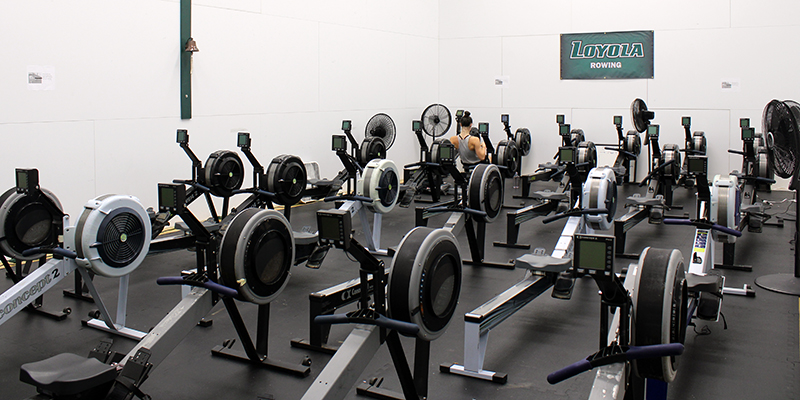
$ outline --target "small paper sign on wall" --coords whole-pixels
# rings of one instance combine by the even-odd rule
[[[654,79],[654,71],[653,52],[654,48],[653,31],[631,31],[625,32],[561,34],[561,79]]]
[[[43,66],[29,65],[27,69],[27,85],[29,90],[55,90],[55,72],[53,66]]]

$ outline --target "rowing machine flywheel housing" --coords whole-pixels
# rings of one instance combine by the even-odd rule
[[[232,195],[234,191],[241,188],[244,178],[244,167],[239,155],[235,152],[227,150],[220,150],[211,154],[206,161],[204,168],[204,184],[208,187],[213,195],[221,197],[228,197]]]
[[[380,137],[374,136],[372,137],[368,137],[363,140],[357,155],[357,160],[361,166],[365,166],[370,161],[374,159],[381,159],[386,157],[386,152],[387,148],[383,140]]]
[[[39,257],[40,255],[25,257],[21,253],[25,250],[35,247],[50,247],[58,245],[58,237],[61,233],[61,227],[63,215],[62,206],[58,199],[51,191],[41,188],[41,194],[24,194],[17,192],[16,188],[10,188],[0,198],[0,229],[4,239],[0,241],[0,249],[4,254],[17,260],[31,260]]]
[[[299,157],[292,155],[284,154],[274,158],[267,168],[266,177],[266,190],[275,194],[279,203],[286,206],[290,206],[299,202],[306,187],[307,179],[307,172],[304,164]]]
[[[755,175],[762,178],[774,179],[774,173],[769,163],[769,158],[768,151],[766,147],[757,147],[756,152],[756,171]]]
[[[467,195],[469,207],[486,213],[484,220],[487,222],[492,222],[498,217],[501,212],[504,199],[504,181],[499,169],[496,165],[490,164],[479,164],[473,170],[469,179]]]
[[[497,156],[496,164],[507,167],[501,170],[505,178],[509,178],[513,177],[517,173],[518,165],[520,161],[520,152],[515,141],[507,140],[503,140],[498,143],[496,150]]]
[[[440,160],[439,159],[439,155],[440,147],[444,146],[448,146],[453,148],[453,153],[455,152],[454,147],[448,138],[441,138],[433,141],[430,148],[430,159],[431,163],[439,164]]]
[[[663,161],[665,163],[674,160],[673,164],[664,169],[664,176],[670,176],[676,179],[680,176],[681,164],[681,156],[679,148],[676,144],[665,144],[662,151]]]
[[[634,130],[629,130],[626,134],[624,142],[624,150],[638,156],[641,150],[641,139],[639,134]]]
[[[445,332],[455,312],[461,290],[462,269],[461,258],[457,241],[451,232],[443,229],[435,229],[424,227],[416,227],[406,234],[400,243],[396,254],[392,259],[387,292],[387,310],[390,318],[415,323],[420,327],[417,337],[427,341],[435,340]]]
[[[740,221],[740,213],[741,193],[736,176],[726,176],[716,175],[713,180],[711,191],[711,208],[710,213],[712,222],[733,229],[737,229]],[[735,243],[736,237],[732,235],[725,234],[716,230],[711,230],[715,240],[725,243]]]
[[[65,228],[65,247],[77,253],[76,261],[80,266],[90,269],[100,275],[108,277],[119,277],[129,274],[139,266],[148,252],[151,235],[151,223],[148,215],[138,198],[127,195],[102,195],[86,203],[75,227]]]
[[[705,155],[707,150],[707,140],[705,136],[703,131],[694,131],[692,138],[692,150],[698,151],[702,153],[701,155]]]
[[[527,156],[530,152],[532,148],[532,141],[530,132],[528,128],[518,128],[515,133],[514,140],[519,150],[521,156]]]
[[[393,209],[398,200],[399,194],[399,185],[398,170],[396,165],[393,161],[384,159],[373,159],[366,165],[363,175],[359,178],[357,186],[357,193],[361,196],[366,196],[372,199],[372,203],[366,203],[367,208],[376,213],[387,213]]]
[[[267,304],[280,294],[288,282],[295,255],[295,245],[291,227],[287,219],[278,211],[250,208],[238,213],[219,230],[224,231],[218,254],[219,271],[222,284],[237,290],[242,299],[257,304]]]
[[[583,130],[581,129],[572,129],[570,133],[570,141],[572,144],[576,146],[580,143],[585,141],[585,135]]]
[[[687,323],[687,302],[688,292],[685,276],[683,257],[680,251],[652,248],[648,247],[641,253],[632,298],[635,325],[632,334],[632,345],[639,346],[675,343],[684,343]],[[632,361],[633,368],[638,376],[670,382],[674,380],[678,366],[678,356],[644,359]]]
[[[592,214],[584,216],[586,221],[593,230],[606,230],[610,228],[613,223],[616,210],[617,194],[616,178],[612,169],[607,167],[600,168],[593,168],[589,173],[582,187],[582,193],[581,204],[583,208],[606,208],[610,212],[607,214]]]
[[[588,163],[588,166],[579,167],[583,171],[587,171],[597,166],[597,154],[596,147],[594,143],[590,141],[583,141],[578,144],[577,149],[577,163],[580,164]]]

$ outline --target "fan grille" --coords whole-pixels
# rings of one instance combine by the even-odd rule
[[[430,104],[423,112],[421,118],[423,131],[428,135],[435,138],[444,135],[449,130],[452,120],[451,112],[444,105],[438,104]]]
[[[145,237],[142,222],[138,215],[131,210],[126,210],[122,209],[117,212],[108,215],[101,224],[97,236],[98,242],[97,246],[99,255],[105,263],[113,267],[123,267],[129,265],[132,261],[138,257],[144,246]]]
[[[387,207],[392,205],[398,195],[399,186],[397,174],[392,170],[388,170],[379,178],[379,186],[377,190],[382,204]]]
[[[789,178],[796,174],[798,163],[798,126],[797,121],[800,116],[800,105],[792,101],[784,102],[772,99],[767,105],[763,114],[763,131],[767,137],[767,145],[770,163],[775,173],[782,178]]]
[[[387,150],[393,145],[396,133],[396,127],[391,117],[384,113],[380,113],[373,116],[368,122],[365,129],[365,138],[374,137],[380,138],[384,143]]]

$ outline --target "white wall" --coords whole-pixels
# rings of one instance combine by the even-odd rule
[[[563,113],[572,126],[584,129],[589,140],[607,143],[616,141],[612,115],[624,115],[625,129],[632,129],[628,108],[634,98],[641,97],[656,114],[654,122],[661,125],[661,143],[683,143],[683,130],[679,122],[682,115],[692,116],[692,129],[705,131],[709,141],[710,174],[725,173],[741,167],[741,157],[727,154],[727,148],[742,149],[737,119],[748,116],[760,132],[762,110],[770,99],[797,99],[800,95],[800,82],[797,78],[796,67],[800,61],[800,52],[792,48],[792,38],[800,36],[800,21],[791,17],[800,13],[800,2],[792,0],[771,0],[755,2],[747,0],[671,1],[642,1],[622,0],[602,2],[583,0],[554,2],[515,0],[482,1],[474,0],[440,0],[440,100],[453,108],[469,108],[478,120],[491,122],[493,138],[501,139],[499,113],[510,113],[512,127],[528,127],[534,136],[533,156],[522,165],[526,173],[550,159],[559,143],[554,114]],[[655,30],[655,79],[597,81],[559,80],[559,33],[618,31],[625,30]],[[741,82],[740,92],[721,92],[721,80],[734,78]],[[509,76],[509,85],[502,89],[494,87],[495,76]]]
[[[416,161],[418,151],[409,124],[426,106],[438,100],[438,3],[424,0],[386,1],[352,0],[335,1],[219,0],[194,0],[192,33],[201,51],[193,56],[193,118],[187,122],[180,119],[179,87],[180,55],[178,0],[142,0],[131,2],[93,0],[11,0],[0,2],[0,38],[4,38],[0,71],[0,135],[4,147],[0,164],[0,188],[14,186],[13,167],[39,168],[42,185],[56,192],[67,212],[76,215],[87,200],[103,193],[123,193],[138,196],[146,206],[156,206],[156,183],[190,176],[190,162],[175,142],[175,129],[189,129],[191,147],[202,160],[217,149],[235,149],[235,131],[251,131],[254,153],[265,166],[277,154],[290,153],[320,164],[323,176],[332,177],[342,167],[330,148],[330,135],[340,133],[341,119],[352,119],[356,138],[361,140],[367,120],[379,111],[391,115],[397,125],[398,139],[389,154],[398,164]],[[28,65],[54,66],[57,85],[53,91],[28,91],[26,77]]]
[[[175,129],[188,128],[192,147],[201,159],[219,148],[235,149],[235,131],[248,130],[252,134],[254,152],[265,165],[275,154],[292,153],[320,163],[324,176],[332,177],[341,167],[329,148],[330,135],[339,133],[341,119],[352,119],[358,140],[369,117],[381,111],[394,117],[399,136],[389,155],[399,164],[416,161],[417,147],[409,125],[429,103],[440,102],[453,109],[469,108],[478,120],[492,122],[493,137],[500,139],[499,113],[510,113],[512,127],[529,127],[534,135],[533,155],[524,161],[526,173],[552,156],[558,143],[553,115],[560,113],[597,143],[615,140],[611,117],[622,113],[629,129],[628,106],[635,96],[645,99],[662,127],[663,142],[681,142],[680,115],[691,115],[695,130],[704,130],[710,139],[712,174],[739,167],[739,157],[725,154],[727,147],[739,148],[737,118],[748,117],[759,127],[762,108],[771,99],[799,98],[800,81],[793,75],[800,55],[791,45],[798,34],[800,3],[793,0],[752,2],[747,0],[599,2],[577,0],[557,2],[450,0],[338,0],[279,1],[275,0],[194,0],[193,34],[201,51],[193,57],[193,119],[186,122],[179,119],[179,4],[177,0],[104,1],[100,0],[9,0],[0,3],[0,37],[3,41],[0,69],[0,133],[4,150],[0,159],[0,188],[13,186],[13,167],[39,167],[42,184],[59,195],[67,212],[76,214],[87,199],[109,192],[134,194],[150,207],[156,204],[155,183],[190,176],[189,162],[174,142]],[[655,29],[655,80],[563,81],[559,80],[559,33]],[[53,91],[28,91],[26,76],[28,65],[54,66],[57,86]],[[723,93],[719,88],[721,78],[738,78],[742,85],[739,93]],[[510,76],[510,85],[501,90],[492,86],[495,76]]]

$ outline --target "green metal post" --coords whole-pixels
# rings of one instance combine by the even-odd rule
[[[180,26],[181,78],[180,88],[181,104],[181,119],[191,119],[192,114],[191,95],[191,72],[192,52],[185,51],[185,47],[191,35],[191,0],[180,0]]]

